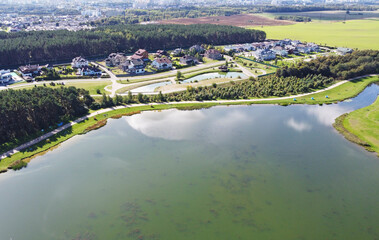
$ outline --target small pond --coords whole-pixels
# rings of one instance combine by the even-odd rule
[[[222,78],[237,78],[239,77],[244,78],[248,77],[246,75],[240,72],[234,72],[220,73],[216,72],[214,73],[209,73],[198,75],[194,77],[182,81],[183,83],[187,83],[196,81],[200,81],[209,79]]]
[[[136,88],[131,90],[132,93],[153,93],[155,89],[159,87],[168,85],[173,84],[169,81],[165,81],[167,82],[160,82]]]

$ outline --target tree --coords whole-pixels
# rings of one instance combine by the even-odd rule
[[[177,71],[176,78],[177,81],[179,81],[183,76],[181,72],[182,71]]]

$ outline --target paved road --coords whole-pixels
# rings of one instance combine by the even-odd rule
[[[222,61],[207,63],[198,65],[193,67],[161,73],[151,75],[147,75],[128,77],[118,77],[112,72],[108,70],[108,68],[99,64],[92,62],[92,64],[96,65],[100,68],[110,76],[110,78],[108,78],[100,79],[102,78],[84,79],[58,80],[57,82],[70,83],[78,83],[100,81],[107,81],[111,80],[112,84],[105,87],[104,89],[109,92],[111,97],[114,97],[119,89],[129,86],[134,86],[140,84],[145,79],[156,78],[153,80],[147,80],[143,83],[154,83],[164,81],[170,81],[174,84],[176,84],[175,79],[172,75],[176,75],[177,71],[181,71],[183,73],[191,72],[195,71],[199,71],[204,68],[210,68],[218,66],[226,62]],[[13,85],[6,87],[1,87],[0,90],[4,90],[9,89],[30,86],[48,84],[53,81],[44,81]],[[125,84],[118,83],[117,80],[128,80],[126,79],[132,80],[137,79],[142,81],[137,83]]]
[[[175,102],[163,103],[141,104],[135,104],[103,109],[88,115],[80,118],[74,121],[56,129],[37,138],[19,146],[15,148],[0,155],[0,160],[1,160],[12,155],[30,147],[37,143],[49,138],[58,133],[74,125],[83,121],[87,118],[91,117],[117,109],[127,108],[132,107],[148,105],[175,104],[199,103],[198,101],[188,101],[184,102]],[[301,94],[285,97],[270,98],[262,99],[251,99],[231,100],[209,101],[204,101],[200,103],[231,103],[246,102],[268,101],[288,99],[297,98],[305,96],[312,94],[323,92],[334,88],[339,86],[349,81],[369,76],[378,76],[379,74],[374,74],[372,75],[366,75],[361,77],[357,77],[352,79],[341,81],[327,88],[320,90],[314,92]]]

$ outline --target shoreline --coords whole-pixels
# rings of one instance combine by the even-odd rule
[[[379,94],[374,103],[370,105],[365,107],[342,115],[335,119],[333,126],[344,138],[353,143],[363,147],[369,152],[376,153],[376,156],[379,157],[379,147],[377,142],[370,140],[370,139],[370,135],[366,133],[369,132],[373,135],[371,138],[376,139],[378,132],[375,134],[373,129],[366,125],[362,126],[359,118],[360,117],[364,118],[361,121],[367,122],[368,120],[367,114],[373,113],[373,111],[375,115],[375,109],[379,104]],[[351,121],[358,125],[352,126],[351,127]],[[374,127],[376,127],[376,123],[374,118]],[[365,130],[366,134],[362,133]]]
[[[370,75],[348,80],[341,81],[326,88],[313,92],[284,97],[257,99],[224,100],[196,102],[198,101],[158,103],[124,105],[111,108],[103,109],[97,111],[82,117],[50,132],[4,153],[0,155],[0,173],[6,172],[8,169],[12,169],[12,164],[18,161],[30,160],[34,156],[50,149],[78,134],[84,134],[89,131],[98,123],[105,120],[105,123],[101,127],[106,124],[106,119],[111,118],[119,118],[125,115],[136,114],[143,111],[159,110],[163,110],[175,108],[181,110],[192,110],[224,105],[240,105],[263,104],[277,104],[281,105],[300,104],[329,104],[344,100],[355,96],[361,92],[370,84],[379,81],[378,75]],[[346,88],[351,85],[357,84],[355,91],[346,96],[342,96],[338,93],[333,93],[336,88]],[[330,96],[321,100],[316,100],[316,98],[320,98],[323,92],[330,94]],[[27,151],[24,150],[32,146],[33,150]],[[312,96],[315,96],[315,100],[308,99]],[[294,101],[293,98],[299,98]],[[308,97],[307,99],[301,97]],[[332,94],[337,96],[331,96]]]

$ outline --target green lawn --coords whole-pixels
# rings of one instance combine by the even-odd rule
[[[104,81],[100,80],[102,81],[86,82],[66,82],[65,85],[66,87],[73,86],[78,88],[82,88],[88,90],[92,96],[93,95],[98,94],[97,92],[98,88],[101,92],[101,94],[103,93],[107,93],[104,89],[106,86],[111,84],[111,81]],[[34,87],[34,85],[28,85],[30,86],[18,87],[12,88],[16,90],[19,89],[30,89]],[[60,87],[63,85],[58,85],[52,86],[48,83],[46,83],[46,87],[51,87],[55,88]],[[44,85],[38,84],[35,85],[39,86],[43,86]]]
[[[267,35],[267,38],[276,39],[282,39],[286,38],[295,39],[303,41],[314,42],[318,44],[331,46],[346,47],[364,49],[374,49],[379,50],[379,19],[368,19],[364,20],[357,20],[345,21],[347,23],[339,22],[297,23],[292,25],[274,26],[254,27],[257,29],[265,31]]]
[[[361,109],[359,109],[348,114],[347,114],[343,121],[343,125],[348,131],[357,136],[357,137],[370,145],[369,149],[379,153],[379,97],[372,105]]]

